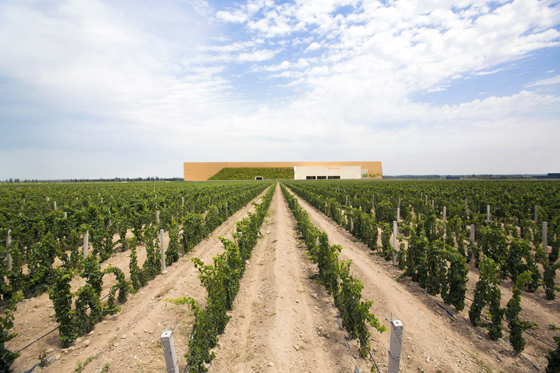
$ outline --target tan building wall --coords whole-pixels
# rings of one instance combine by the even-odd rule
[[[381,162],[184,162],[184,180],[193,181],[204,181],[208,179],[224,168],[244,168],[242,167],[261,168],[287,167],[302,166],[361,166],[361,169],[367,169],[368,175],[375,175],[375,178],[382,178],[382,167]]]

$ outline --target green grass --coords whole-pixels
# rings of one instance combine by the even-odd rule
[[[294,180],[294,171],[293,167],[281,168],[247,168],[224,168],[207,180],[255,180],[255,176],[262,176],[264,180],[285,179]]]

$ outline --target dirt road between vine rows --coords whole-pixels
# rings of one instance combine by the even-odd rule
[[[175,336],[177,354],[186,348],[194,319],[185,311],[168,303],[163,303],[163,299],[190,296],[204,304],[206,291],[197,277],[199,273],[190,259],[196,257],[208,264],[212,262],[212,257],[224,251],[218,236],[231,239],[231,233],[235,232],[236,222],[247,216],[247,211],[254,212],[254,206],[250,203],[223,222],[208,238],[203,240],[191,251],[167,269],[167,273],[158,275],[136,294],[129,294],[127,302],[121,305],[121,312],[104,318],[102,322],[98,323],[90,334],[79,338],[67,349],[60,349],[57,329],[21,352],[21,356],[13,363],[12,368],[15,373],[27,372],[39,362],[38,357],[41,351],[46,351],[47,358],[51,365],[43,369],[46,372],[72,372],[80,365],[85,366],[82,372],[98,372],[107,364],[110,372],[146,372],[161,371],[164,366],[160,336],[168,325],[174,326],[182,322]],[[12,351],[16,351],[55,328],[57,325],[51,300],[46,293],[38,297],[29,299],[21,302],[15,315],[14,331],[20,335],[6,345]],[[129,280],[130,249],[114,255],[102,264],[102,270],[111,264],[121,269]],[[105,296],[116,282],[114,275],[107,275],[104,279],[101,297]],[[146,257],[145,246],[138,246],[138,263],[141,267]],[[86,282],[76,275],[71,284],[74,292]],[[252,201],[259,202],[266,191]],[[181,364],[186,365],[183,358]],[[34,372],[42,368],[36,367]]]
[[[542,353],[538,357],[531,355],[529,361],[526,355],[520,357],[512,356],[512,347],[503,340],[497,342],[489,340],[486,333],[472,327],[468,319],[468,307],[453,319],[434,300],[442,304],[442,300],[428,295],[416,284],[405,278],[399,282],[395,281],[402,272],[375,254],[366,246],[333,221],[317,210],[301,198],[297,197],[300,204],[308,213],[313,224],[328,234],[330,243],[343,246],[340,259],[352,260],[351,271],[352,275],[362,281],[365,287],[362,293],[365,300],[375,300],[371,310],[389,330],[390,325],[383,314],[393,318],[392,312],[401,320],[404,326],[402,361],[408,371],[435,372],[485,372],[490,371],[525,372],[538,371],[533,367],[534,362],[543,372],[547,362]],[[389,346],[390,333],[379,333],[372,331],[373,358],[383,367],[387,366],[388,354],[381,342]],[[452,307],[446,307],[451,310],[455,313]]]
[[[336,311],[332,297],[325,292],[324,288],[309,277],[317,273],[317,267],[309,261],[305,246],[296,236],[295,227],[296,222],[278,186],[269,211],[269,215],[262,229],[264,236],[256,246],[240,284],[240,291],[236,298],[231,319],[223,335],[219,336],[219,346],[216,350],[216,358],[212,366],[213,372],[354,372],[356,364],[363,372],[369,372],[371,364],[366,360],[358,359],[358,344],[354,341],[348,341],[346,332],[340,329]]]

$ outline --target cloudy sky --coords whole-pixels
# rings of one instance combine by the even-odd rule
[[[182,161],[382,161],[384,174],[560,173],[560,2],[552,0],[485,1],[481,0],[299,0],[295,1],[139,0],[0,0],[0,178],[41,179],[155,176],[182,177]]]

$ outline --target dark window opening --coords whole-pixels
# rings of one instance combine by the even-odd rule
[[[257,176],[256,175],[255,180],[263,180],[263,177],[261,176]]]
[[[340,179],[340,176],[328,176],[329,181],[330,180],[333,179]]]
[[[317,176],[317,180],[318,179],[326,180],[328,178],[325,176]]]
[[[317,178],[314,176],[306,176],[306,179],[313,179],[313,180]]]

